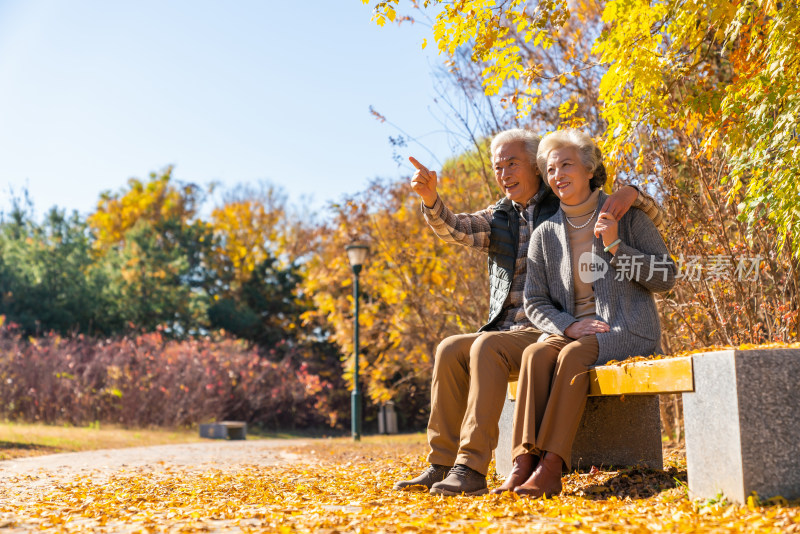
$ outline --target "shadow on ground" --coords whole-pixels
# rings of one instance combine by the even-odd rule
[[[686,488],[687,482],[687,473],[685,469],[671,467],[666,470],[656,470],[636,468],[629,468],[616,471],[591,471],[587,473],[575,473],[569,477],[567,493],[573,495],[593,500],[607,499],[612,496],[622,499],[647,499],[667,490],[678,488]]]
[[[7,460],[17,458],[42,455],[43,454],[53,454],[66,451],[63,448],[30,443],[24,443],[5,441],[0,440],[0,460]]]

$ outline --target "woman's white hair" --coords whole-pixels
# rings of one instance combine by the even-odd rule
[[[546,171],[547,159],[551,151],[561,148],[573,147],[578,150],[582,164],[588,171],[594,174],[602,162],[602,154],[594,141],[588,134],[576,129],[564,129],[552,133],[545,136],[539,145],[536,160],[542,176],[547,176]]]
[[[536,164],[538,151],[541,138],[532,131],[527,129],[516,128],[503,131],[493,137],[490,148],[493,156],[499,145],[514,142],[523,142],[531,165]]]

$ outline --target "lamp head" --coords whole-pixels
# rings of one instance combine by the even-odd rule
[[[345,247],[351,267],[356,275],[360,271],[363,264],[367,259],[369,252],[369,248],[365,243],[355,242]]]

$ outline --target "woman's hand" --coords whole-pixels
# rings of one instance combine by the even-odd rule
[[[574,339],[578,339],[585,336],[600,333],[607,332],[611,329],[608,324],[599,320],[587,318],[571,324],[564,332],[566,337]]]
[[[409,157],[409,160],[416,169],[411,182],[411,189],[420,196],[425,206],[429,207],[433,207],[437,197],[437,175],[435,171],[430,171],[413,157]]]
[[[619,235],[618,230],[618,221],[609,213],[601,212],[595,225],[594,230],[595,237],[602,237],[603,245],[607,247],[618,239]],[[612,255],[616,253],[618,246],[617,244],[612,248],[608,250]]]

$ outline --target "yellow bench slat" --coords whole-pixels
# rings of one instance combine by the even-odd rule
[[[694,391],[691,356],[678,358],[671,358],[634,362],[618,365],[596,367],[589,372],[590,378],[590,388],[589,395],[664,394]],[[516,399],[517,382],[509,382],[508,389],[508,395],[511,400]]]
[[[694,391],[691,357],[681,357],[635,362],[618,365],[597,367],[590,372],[590,388],[589,395],[659,394],[676,393]]]

